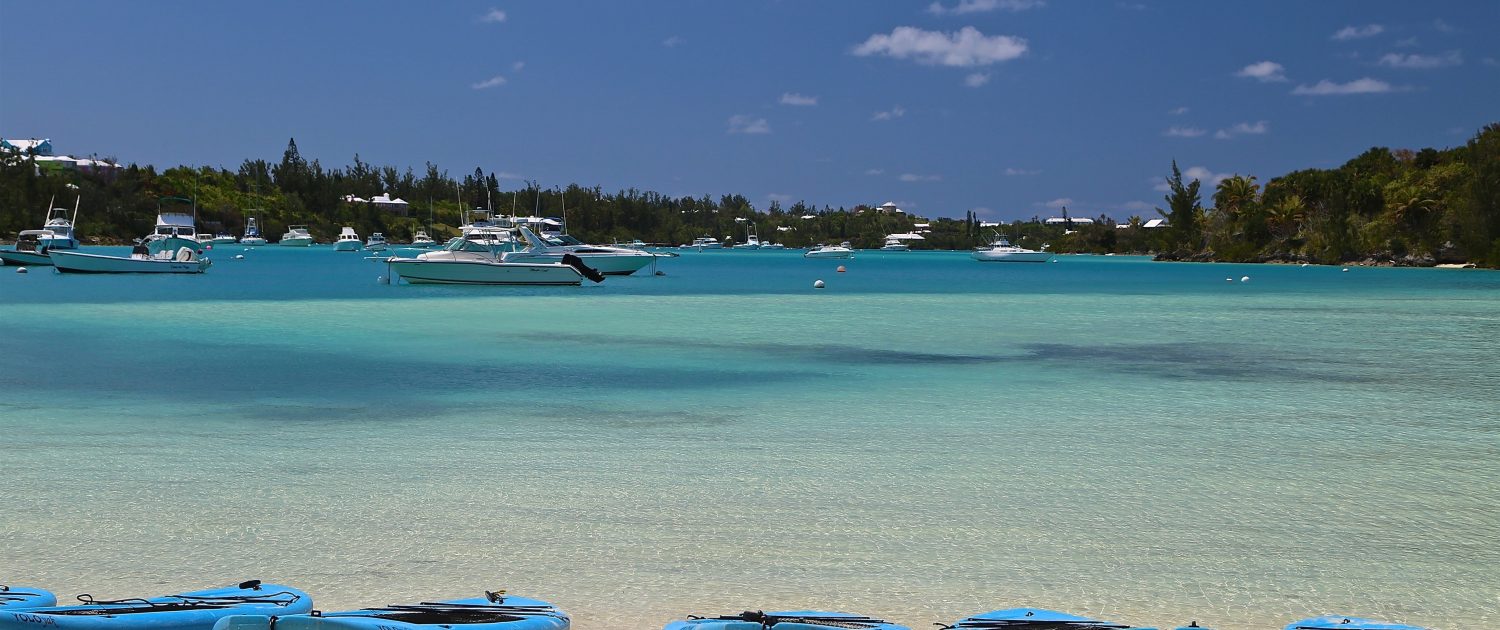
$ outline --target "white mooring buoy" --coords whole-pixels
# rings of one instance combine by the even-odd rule
[[[825,288],[825,284],[823,280],[819,279],[812,284],[815,289],[821,289]]]
[[[20,274],[24,274],[28,273],[28,268],[23,266],[24,267],[19,267],[16,271],[16,273]]]
[[[1240,278],[1240,282],[1249,282],[1251,278],[1247,275],[1248,276],[1243,276]]]

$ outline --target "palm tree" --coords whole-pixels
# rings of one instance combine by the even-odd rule
[[[1301,223],[1305,220],[1307,211],[1304,200],[1298,195],[1289,195],[1283,198],[1270,208],[1268,219],[1273,232],[1279,240],[1286,241],[1298,233]]]

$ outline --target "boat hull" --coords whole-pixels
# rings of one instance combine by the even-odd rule
[[[240,240],[239,244],[247,246],[262,246],[267,245],[266,239],[258,237],[247,237]]]
[[[44,238],[38,239],[38,246],[50,249],[76,249],[79,245],[78,240],[71,238]]]
[[[605,275],[627,276],[647,266],[654,260],[655,256],[647,253],[627,254],[601,254],[595,255],[574,253],[587,265]],[[508,262],[529,263],[561,263],[563,253],[536,254],[525,252],[505,254],[504,260]]]
[[[1021,262],[1044,263],[1052,258],[1052,254],[1044,252],[996,252],[985,250],[974,251],[972,256],[975,260],[983,262]]]
[[[803,254],[803,258],[816,259],[845,259],[852,258],[853,254],[851,250],[836,251],[809,251]]]
[[[0,616],[0,630],[35,630],[40,627],[56,630],[210,630],[218,620],[235,614],[291,615],[311,612],[313,599],[302,591],[279,585],[261,585],[257,582],[234,587],[206,590],[147,599],[134,599],[120,602],[32,608]]]
[[[335,251],[344,252],[350,252],[359,251],[364,246],[358,241],[340,241],[335,244]]]
[[[189,261],[109,256],[66,251],[54,251],[49,252],[53,265],[59,272],[70,273],[150,273],[201,274],[211,265],[211,261],[205,258]]]
[[[1339,616],[1326,616],[1296,621],[1286,626],[1285,630],[1426,630],[1418,626],[1367,619]]]
[[[308,247],[313,243],[313,239],[309,237],[295,237],[291,238],[282,238],[277,245],[285,247]]]
[[[663,630],[776,630],[782,628],[789,630],[841,630],[851,628],[862,630],[910,630],[907,627],[876,619],[845,613],[808,611],[779,611],[777,612],[754,613],[748,612],[726,618],[699,618],[673,622],[666,625]]]
[[[15,266],[49,266],[53,264],[50,257],[47,253],[33,252],[18,250],[0,250],[0,264]]]
[[[425,260],[392,258],[387,261],[392,271],[411,284],[531,285],[574,286],[581,284],[583,277],[578,271],[569,266],[561,264],[512,263],[477,260]]]
[[[381,608],[321,613],[317,616],[307,615],[280,616],[273,619],[267,616],[249,615],[228,617],[215,624],[214,630],[272,630],[273,626],[277,630],[437,630],[451,628],[460,623],[463,630],[568,630],[570,623],[568,615],[549,603],[539,600],[514,596],[504,596],[500,604],[495,604],[484,598],[475,598]],[[471,618],[461,621],[445,618],[449,615]]]
[[[56,598],[54,594],[46,590],[30,587],[0,585],[0,611],[13,611],[31,608],[51,607],[56,605]]]

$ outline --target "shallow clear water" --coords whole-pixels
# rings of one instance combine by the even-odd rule
[[[975,263],[961,253],[860,253],[853,261],[803,260],[797,252],[695,252],[661,262],[665,277],[627,277],[579,288],[442,287],[378,284],[385,265],[331,250],[221,247],[206,276],[140,277],[0,273],[0,545],[0,580],[105,596],[153,595],[256,578],[307,588],[322,609],[474,595],[497,587],[558,602],[581,628],[648,629],[687,614],[790,607],[852,610],[919,626],[998,608],[1029,604],[1139,624],[1199,623],[1222,629],[1267,628],[1319,613],[1361,614],[1445,628],[1500,626],[1500,272],[1154,263],[1134,257],[1066,257],[1047,265]]]

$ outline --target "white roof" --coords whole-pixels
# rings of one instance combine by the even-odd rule
[[[364,203],[370,200],[368,200],[351,194],[347,195],[343,198],[346,202],[353,203]]]
[[[370,201],[379,204],[407,205],[407,202],[399,198],[392,197],[389,193],[384,193],[371,198]]]
[[[163,213],[158,215],[156,225],[159,226],[167,225],[180,226],[194,226],[193,216],[189,214],[175,213]]]
[[[1090,224],[1094,223],[1094,219],[1082,217],[1076,218],[1052,217],[1045,220],[1044,223],[1049,224],[1063,224],[1070,222],[1077,224]]]
[[[817,216],[812,214],[806,214],[808,215],[803,215],[799,218],[804,219],[813,219],[817,218]]]
[[[879,207],[884,208],[896,208],[897,206],[893,201],[887,201]]]
[[[353,228],[345,226],[347,227],[342,227],[340,234],[342,236],[357,236],[357,234]]]
[[[1152,219],[1146,222],[1142,227],[1147,228],[1152,228],[1167,227],[1168,225],[1165,219],[1156,218],[1158,219]]]
[[[793,228],[789,226],[778,226],[776,229],[779,231],[784,232],[793,230],[795,228]]]
[[[915,222],[914,227],[919,228],[925,228],[930,227],[930,223],[916,223]]]
[[[979,227],[998,227],[1002,225],[1000,222],[981,222]]]
[[[919,234],[915,233],[894,233],[887,236],[887,240],[924,240],[926,239]]]

